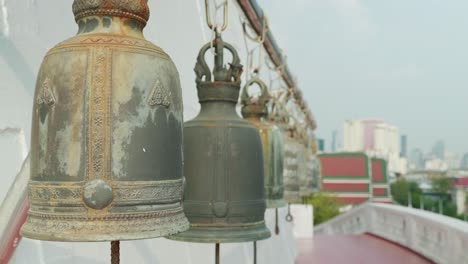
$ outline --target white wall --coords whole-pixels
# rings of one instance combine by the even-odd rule
[[[0,0],[0,80],[0,129],[4,127],[14,127],[24,130],[26,139],[30,139],[30,125],[33,93],[36,75],[40,64],[46,51],[62,40],[74,35],[77,30],[71,9],[72,0]],[[193,119],[199,108],[195,85],[193,68],[200,47],[210,40],[211,34],[204,21],[204,0],[150,0],[151,17],[145,32],[146,38],[160,46],[172,57],[181,75],[186,120]],[[194,263],[212,263],[214,250],[212,245],[204,245],[177,243],[162,238],[142,241],[124,242],[122,246],[122,263]],[[16,263],[109,263],[108,243],[63,243],[41,242],[24,239],[17,250]],[[282,230],[281,234],[259,244],[259,263],[293,263],[296,254],[291,225],[284,223],[284,208],[281,212]],[[234,0],[230,0],[229,11],[229,26],[224,35],[224,40],[231,43],[238,50],[245,65],[247,53],[239,17],[241,13]],[[252,263],[252,247],[249,243],[222,246],[223,263]],[[9,175],[0,174],[0,180],[7,190],[14,172],[19,169],[20,163],[8,162],[2,159],[2,171]],[[268,211],[266,216],[270,229],[274,230],[271,222],[274,217],[273,212]],[[0,140],[0,149],[4,150],[7,144]]]
[[[351,234],[356,234],[369,233],[393,242],[418,253],[437,263],[444,264],[455,264],[468,263],[468,254],[466,254],[466,249],[468,245],[468,223],[449,217],[422,210],[395,205],[366,203],[317,226],[314,231],[316,235]]]

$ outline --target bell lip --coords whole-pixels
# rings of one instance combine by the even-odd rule
[[[228,226],[224,227],[205,227],[192,225],[188,231],[183,232],[170,236],[165,237],[171,240],[195,243],[236,243],[258,241],[267,239],[271,237],[271,231],[266,227],[265,220],[246,227],[237,226],[239,227]]]
[[[281,208],[287,206],[287,204],[285,200],[283,199],[273,199],[275,200],[266,199],[266,207],[269,208]]]
[[[79,231],[74,233],[66,232],[67,231],[54,232],[43,229],[45,232],[34,232],[31,227],[35,225],[29,222],[30,218],[29,216],[20,231],[20,235],[25,238],[44,241],[67,242],[107,242],[119,240],[119,241],[136,240],[156,238],[175,234],[186,231],[190,228],[190,224],[183,212],[172,217],[167,217],[166,224],[162,225],[154,224],[155,230],[135,232],[127,232],[113,233],[105,231],[101,233],[95,231],[91,234],[83,234]],[[84,221],[55,221],[60,224],[72,226],[74,224],[82,223]],[[119,223],[132,222],[129,225],[136,221],[132,220],[125,220],[123,221],[119,221]],[[104,227],[103,223],[95,225],[98,229],[100,226]],[[81,229],[75,229],[72,227],[68,230],[83,230]],[[113,232],[120,231],[117,227]]]

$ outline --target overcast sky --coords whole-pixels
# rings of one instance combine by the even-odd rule
[[[408,135],[410,148],[419,147],[428,151],[438,139],[444,139],[447,150],[460,153],[468,151],[468,1],[462,0],[257,0],[270,18],[271,29],[278,43],[286,52],[291,70],[299,79],[299,84],[316,117],[318,124],[317,136],[325,138],[328,149],[333,129],[341,130],[344,119],[369,118],[381,118],[399,127],[400,133]]]

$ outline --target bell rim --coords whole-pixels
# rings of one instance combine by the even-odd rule
[[[283,199],[266,199],[266,206],[268,209],[273,208],[280,208],[285,207],[287,206],[287,202]]]
[[[56,226],[69,226],[69,228],[61,230],[51,231],[52,228],[40,227],[34,223],[33,217],[29,216],[19,232],[21,236],[29,239],[45,241],[64,242],[106,242],[119,240],[122,241],[146,239],[157,238],[175,234],[186,231],[190,228],[190,224],[184,213],[180,212],[178,214],[161,218],[145,219],[141,219],[142,224],[147,224],[155,228],[151,230],[145,230],[130,232],[126,232],[117,227],[112,227],[112,223],[117,223],[124,226],[141,226],[134,220],[125,220],[101,222],[86,221],[74,220],[76,221],[64,220],[46,220]],[[88,228],[95,229],[91,232],[82,234],[81,230],[85,230],[87,227],[76,228],[86,223],[91,224]],[[95,230],[100,228],[102,228],[101,232]],[[41,228],[43,231],[36,231]],[[109,228],[113,228],[110,233]],[[107,225],[108,230],[104,229]]]
[[[265,221],[261,221],[247,227],[226,225],[225,227],[201,226],[192,225],[189,230],[173,235],[165,237],[171,240],[195,243],[236,243],[258,241],[267,239],[271,237],[271,231],[266,227]]]

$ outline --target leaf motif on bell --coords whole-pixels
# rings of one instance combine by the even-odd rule
[[[51,80],[47,77],[46,77],[38,93],[37,102],[37,104],[42,105],[40,104],[53,105],[56,101],[55,97],[52,91],[52,85]]]
[[[167,109],[170,105],[171,97],[171,92],[166,89],[165,88],[159,80],[157,80],[155,86],[154,86],[149,98],[148,103],[150,106],[154,106],[161,105],[166,107]]]

